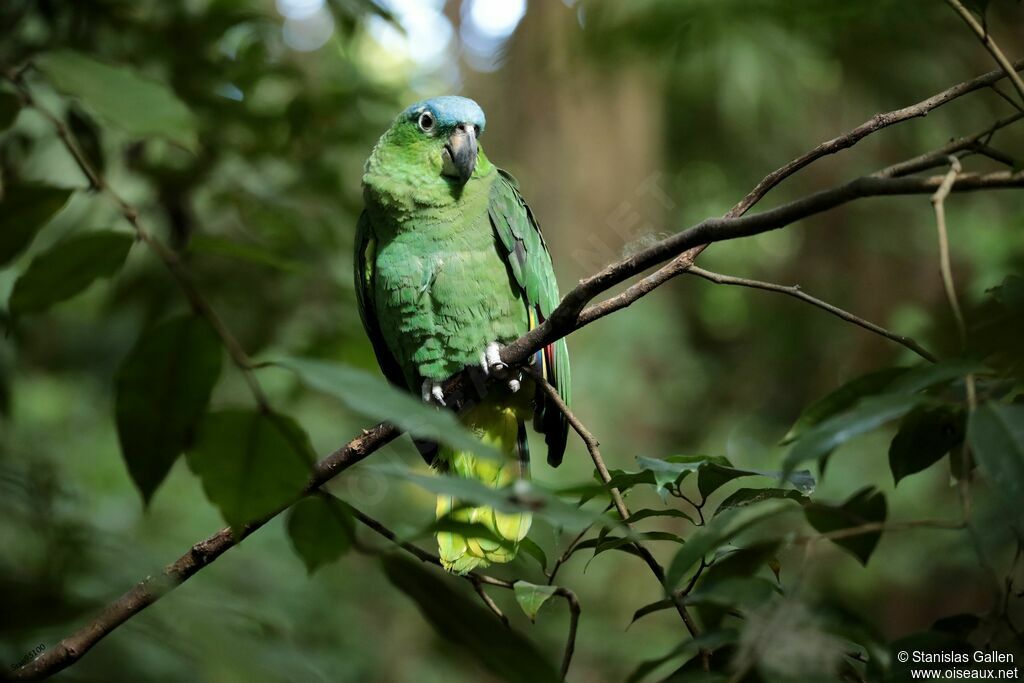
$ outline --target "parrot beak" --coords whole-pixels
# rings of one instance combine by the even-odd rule
[[[464,185],[472,175],[477,161],[478,149],[475,126],[467,123],[460,123],[453,132],[446,143],[442,152],[443,167],[442,174],[457,180]]]

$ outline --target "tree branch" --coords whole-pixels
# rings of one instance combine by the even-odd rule
[[[851,147],[865,137],[894,124],[926,115],[935,109],[973,91],[991,86],[1011,73],[1019,80],[1016,72],[1024,68],[1024,60],[1019,60],[1013,64],[1007,64],[1006,68],[992,71],[968,81],[960,83],[915,104],[899,109],[875,115],[864,123],[843,135],[820,144],[812,150],[770,173],[745,197],[727,213],[727,217],[741,216],[783,180],[818,159]]]
[[[899,335],[806,293],[797,285],[787,286],[725,275],[706,270],[694,265],[685,272],[718,284],[740,286],[781,293],[803,301],[828,312],[835,316],[859,326],[902,345],[928,361],[935,363],[937,358],[914,340],[908,337]]]

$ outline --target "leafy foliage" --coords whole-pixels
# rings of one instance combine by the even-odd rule
[[[314,455],[305,432],[290,418],[258,411],[237,409],[209,413],[200,424],[197,437],[186,453],[189,466],[198,476],[209,499],[217,506],[225,520],[237,535],[245,525],[275,511],[298,496],[307,481]]]
[[[355,533],[353,517],[343,503],[325,495],[307,497],[295,504],[289,512],[287,520],[287,532],[295,552],[301,557],[311,575],[320,567],[337,560],[350,550]]]
[[[167,86],[139,75],[130,67],[107,64],[80,53],[68,50],[62,50],[36,56],[35,63],[59,90],[78,99],[100,119],[137,137],[161,136],[193,150],[197,143],[197,124],[192,114]]]
[[[71,194],[70,190],[56,188],[35,184],[26,184],[21,186],[7,187],[0,203],[0,213],[4,218],[3,229],[0,233],[0,266],[5,265],[24,250],[31,242],[37,233],[66,203]]]
[[[220,375],[223,351],[214,332],[204,320],[191,316],[179,316],[163,322],[144,332],[122,364],[116,379],[115,416],[124,460],[135,484],[146,501],[150,499],[182,451],[191,444],[195,429],[206,411],[211,392]]]
[[[533,644],[514,631],[508,630],[490,614],[455,591],[434,573],[402,557],[387,555],[382,560],[385,572],[393,585],[414,600],[426,619],[433,625],[436,633],[456,645],[459,650],[474,657],[498,678],[514,683],[527,683],[557,681],[558,676]]]
[[[95,280],[112,276],[121,268],[133,243],[132,237],[125,233],[112,231],[96,231],[73,236],[59,243],[54,247],[36,257],[15,283],[9,303],[10,314],[15,315],[42,311],[54,304],[72,297],[92,284]]]

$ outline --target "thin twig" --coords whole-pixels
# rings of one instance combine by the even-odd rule
[[[997,95],[1019,111],[1024,112],[1024,107],[1001,89],[994,83],[989,86]]]
[[[1012,64],[992,38],[986,27],[982,26],[968,9],[958,0],[947,0],[947,4],[956,12],[976,35],[1001,68],[1016,89],[1023,102],[1024,100],[1024,82],[1017,72],[1019,64]]]
[[[593,527],[593,523],[583,528],[573,539],[568,545],[565,551],[556,560],[547,576],[549,586],[553,583],[561,566],[563,566],[574,553],[575,546],[581,541],[586,534]]]
[[[940,148],[905,161],[887,167],[872,175],[879,177],[899,177],[947,165],[949,156],[965,151],[976,150],[979,145],[988,145],[996,132],[1024,118],[1024,112],[1019,112],[999,120],[983,130],[971,135],[955,139]]]
[[[897,334],[806,293],[797,285],[788,286],[725,275],[706,270],[694,265],[685,272],[718,284],[739,286],[781,293],[808,303],[846,321],[854,324],[900,344],[930,362],[936,362],[936,357],[911,338]]]
[[[783,180],[818,159],[851,147],[864,138],[886,127],[918,117],[925,116],[933,110],[973,91],[990,86],[1011,73],[1018,80],[1017,72],[1024,68],[1024,60],[1019,60],[1007,68],[994,70],[976,78],[953,86],[944,91],[917,103],[900,109],[874,115],[867,121],[845,134],[825,142],[769,174],[745,197],[727,213],[727,217],[741,216]]]
[[[614,505],[624,525],[628,530],[633,530],[628,521],[631,515],[618,488],[610,485],[611,477],[600,453],[599,442],[575,415],[562,399],[556,388],[550,385],[540,372],[533,368],[528,368],[529,372],[548,397],[556,406],[583,441],[602,480],[607,486]],[[701,633],[683,602],[683,596],[674,591],[667,585],[664,569],[645,546],[637,541],[632,544],[671,599],[691,636],[695,639]],[[710,661],[710,653],[702,648],[700,652],[704,669],[709,671]]]

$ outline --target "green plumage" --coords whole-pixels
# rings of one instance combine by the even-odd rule
[[[383,372],[391,382],[418,394],[424,380],[440,381],[478,362],[488,342],[509,343],[543,320],[560,301],[552,264],[538,226],[511,177],[494,167],[472,139],[475,165],[465,181],[444,173],[452,167],[444,156],[456,154],[455,139],[470,124],[483,131],[483,115],[473,102],[459,98],[437,98],[409,108],[381,138],[366,164],[363,180],[366,209],[359,221],[356,256],[356,285],[363,321]],[[433,460],[437,467],[499,488],[526,474],[528,459],[523,423],[533,417],[535,427],[546,435],[549,462],[557,466],[564,450],[567,427],[563,416],[530,381],[518,393],[496,388],[461,418],[482,439],[499,447],[509,458],[505,463],[484,460],[467,453],[439,450]],[[461,573],[492,562],[509,561],[529,527],[529,515],[501,515],[488,508],[465,508],[444,497],[438,503],[439,517],[455,507],[454,519],[482,523],[509,542],[502,544],[445,533],[438,535],[441,556],[448,568]],[[550,382],[569,400],[569,358],[564,339],[539,353],[537,361]],[[426,110],[435,124],[426,132],[421,124]]]

